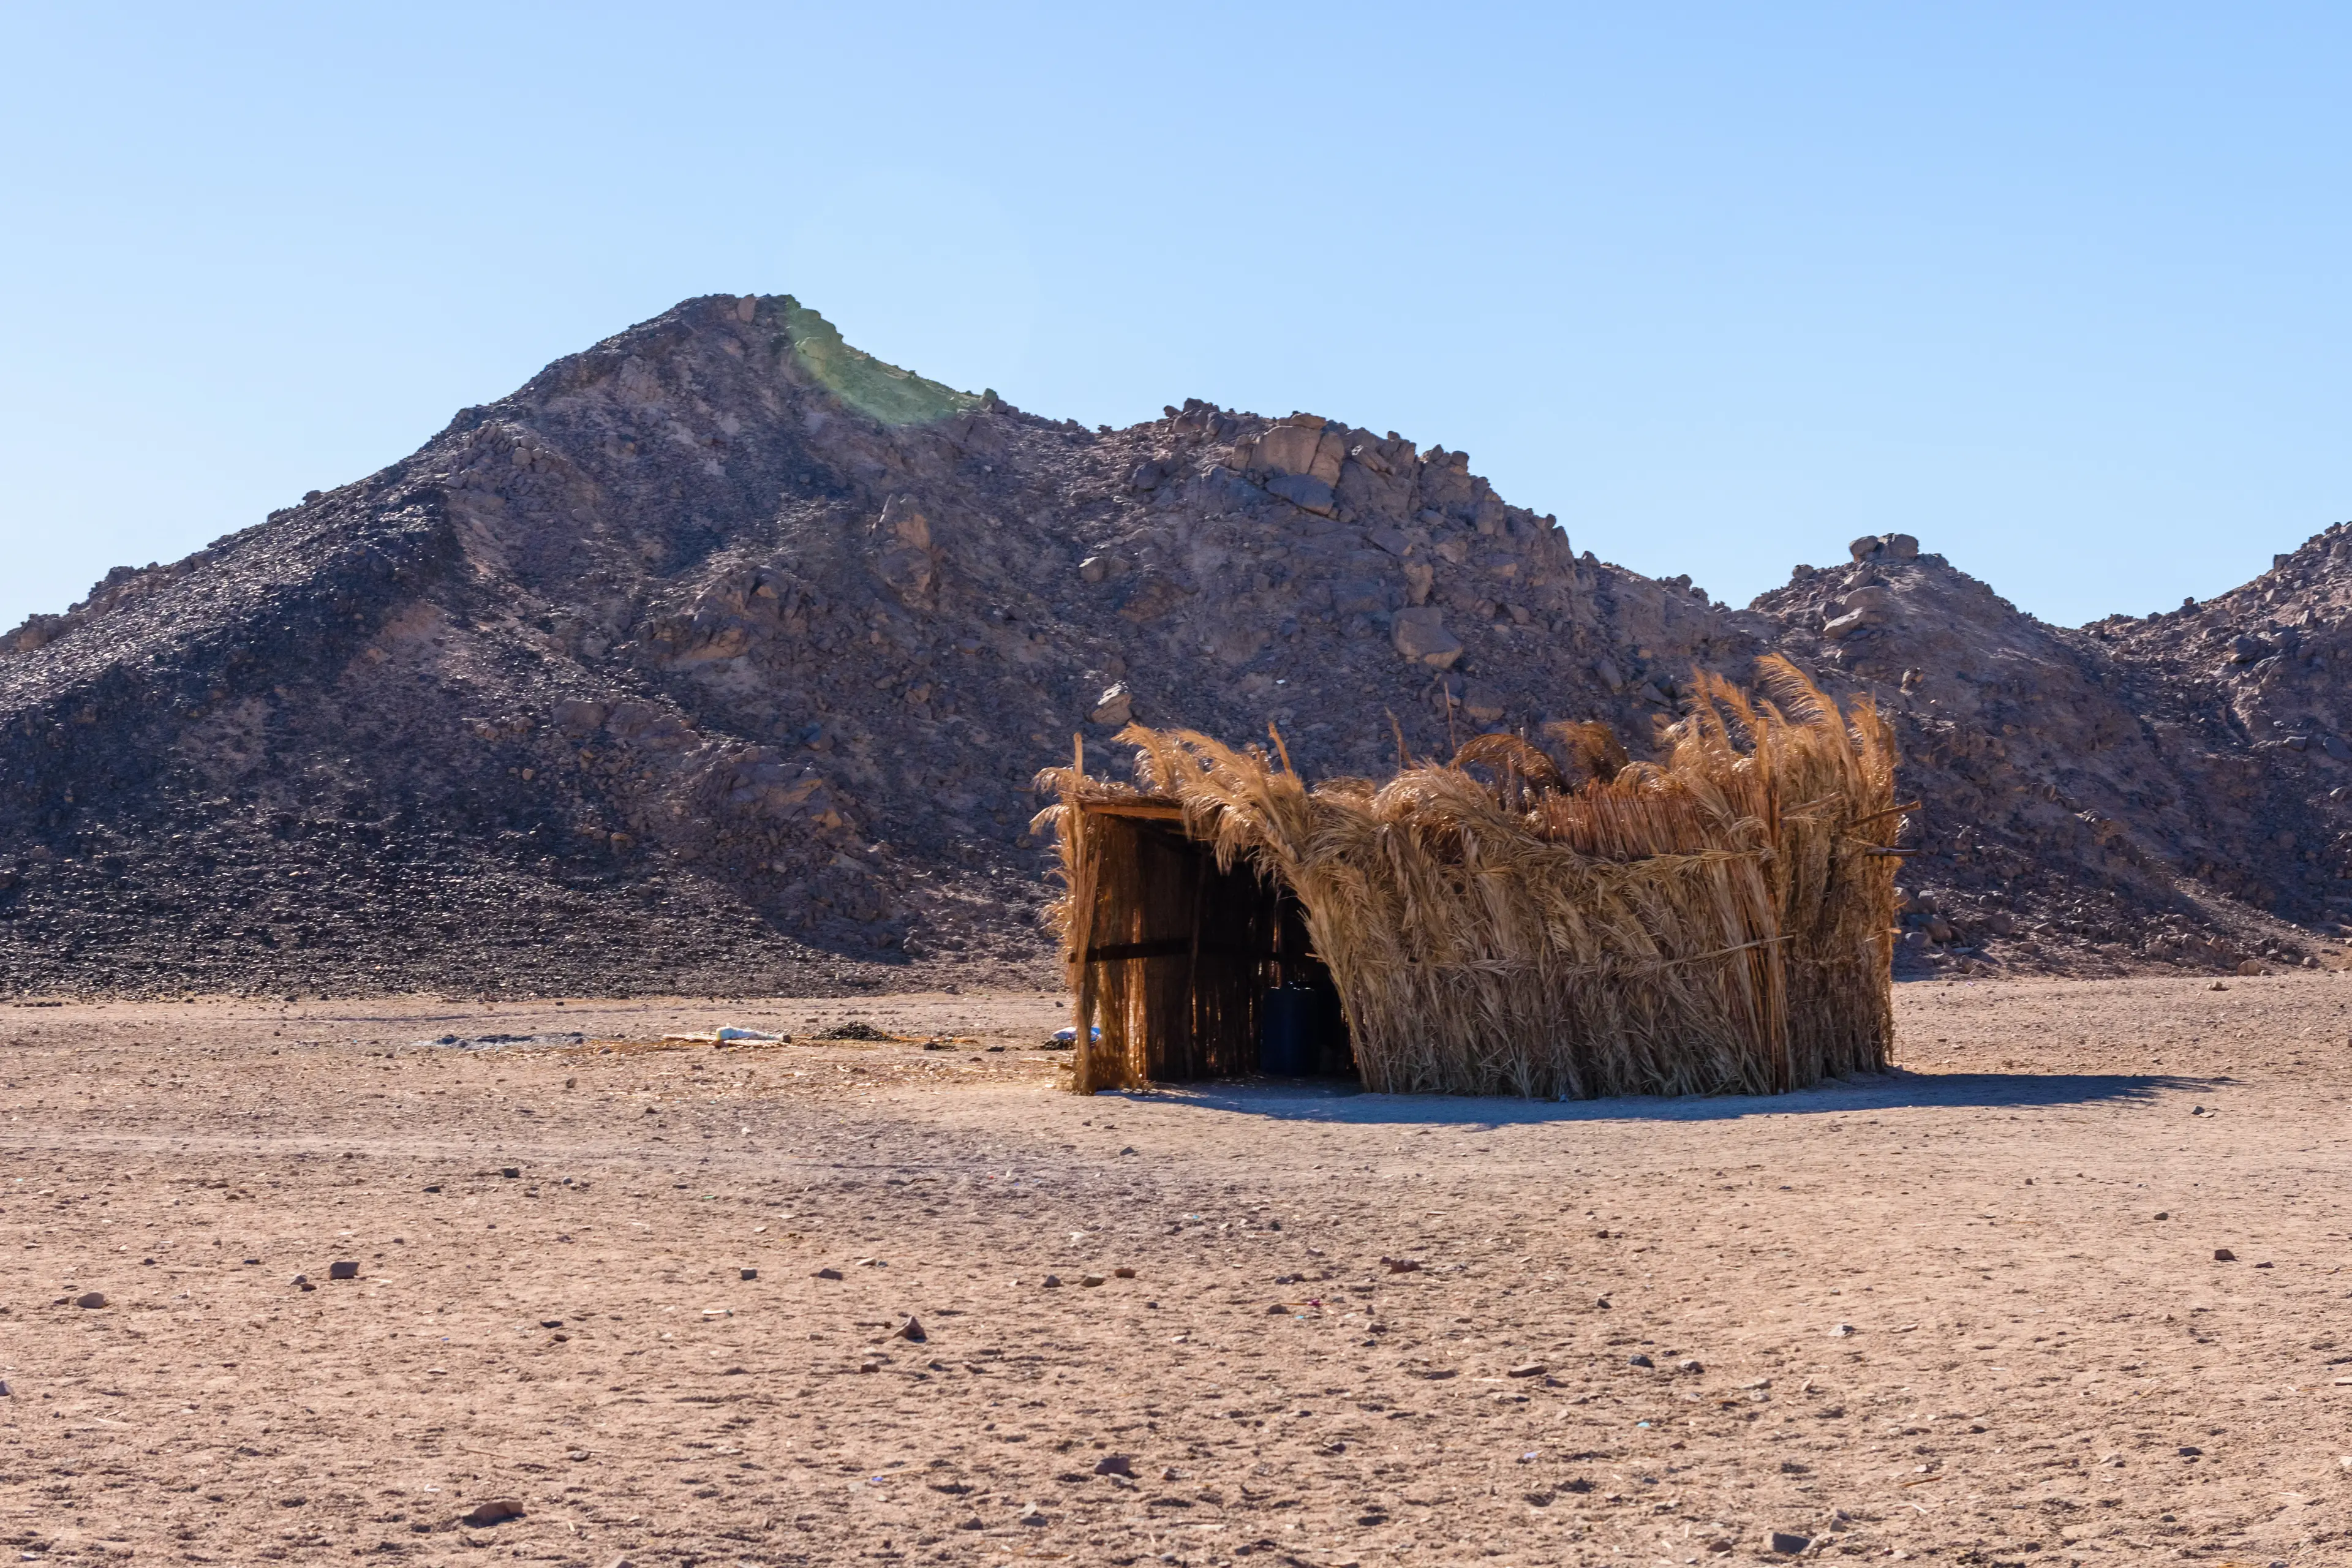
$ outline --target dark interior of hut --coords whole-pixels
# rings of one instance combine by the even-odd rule
[[[1171,1081],[1261,1074],[1286,1077],[1353,1077],[1354,1063],[1339,995],[1327,967],[1312,952],[1302,909],[1288,889],[1243,865],[1221,871],[1210,847],[1192,838],[1174,821],[1108,814],[1094,819],[1090,831],[1105,835],[1103,867],[1086,945],[1104,1048],[1141,1079]]]

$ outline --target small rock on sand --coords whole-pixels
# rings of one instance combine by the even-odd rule
[[[1131,1460],[1129,1456],[1111,1454],[1100,1458],[1093,1468],[1093,1474],[1099,1476],[1118,1476],[1132,1477],[1134,1473]]]
[[[1506,1375],[1514,1378],[1527,1378],[1543,1375],[1548,1370],[1547,1364],[1539,1362],[1530,1362],[1510,1368]]]
[[[331,1280],[346,1280],[358,1279],[360,1271],[360,1264],[354,1260],[331,1261],[328,1274]]]
[[[758,1279],[758,1269],[751,1268],[744,1268],[740,1269],[740,1278],[746,1282]]]
[[[815,1270],[811,1277],[817,1279],[839,1281],[844,1279],[843,1274],[835,1268],[825,1267]]]
[[[102,1292],[92,1290],[80,1294],[73,1299],[73,1304],[79,1308],[89,1310],[102,1309],[108,1305],[108,1299]]]
[[[1771,1552],[1778,1554],[1793,1555],[1804,1552],[1811,1544],[1811,1538],[1791,1532],[1775,1531],[1770,1533],[1769,1544]]]
[[[479,1528],[525,1517],[526,1510],[520,1501],[511,1499],[495,1499],[483,1501],[459,1518],[461,1523]]]
[[[2219,1262],[2229,1262],[2236,1260],[2236,1256],[2232,1250],[2226,1247],[2215,1249],[2212,1255],[2213,1260]]]
[[[915,1342],[923,1342],[927,1341],[927,1332],[917,1317],[909,1315],[895,1332],[894,1337]]]

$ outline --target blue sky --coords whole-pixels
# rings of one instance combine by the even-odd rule
[[[980,6],[441,5],[6,5],[0,25],[0,627],[77,599],[111,564],[173,558],[300,496],[379,468],[552,359],[701,292],[793,292],[883,357],[1054,416],[1122,425],[1190,395],[1274,414],[1304,408],[1462,449],[1509,500],[1558,514],[1579,548],[1742,602],[1863,533],[1901,529],[2053,621],[2156,610],[2237,584],[2352,508],[2352,124],[2342,89],[2352,9],[2315,5]]]

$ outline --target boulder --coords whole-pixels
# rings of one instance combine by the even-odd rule
[[[908,495],[893,495],[886,503],[877,526],[903,544],[928,552],[933,542],[927,516]]]
[[[1316,476],[1297,474],[1279,474],[1268,479],[1265,489],[1307,511],[1328,518],[1337,517],[1336,493],[1329,483]]]
[[[1441,608],[1423,605],[1396,611],[1391,618],[1391,638],[1396,650],[1408,660],[1428,665],[1438,669],[1450,668],[1461,657],[1465,647],[1444,626]]]
[[[1888,533],[1876,536],[1867,536],[1853,541],[1849,547],[1851,557],[1857,562],[1871,559],[1903,561],[1916,560],[1919,552],[1918,542],[1914,536],[1899,533]]]
[[[592,735],[603,727],[609,710],[606,704],[590,700],[571,700],[557,703],[553,715],[556,725],[568,736],[577,739]]]
[[[1087,716],[1091,722],[1122,729],[1133,720],[1132,693],[1125,682],[1113,685],[1102,691]]]
[[[1254,443],[1246,443],[1235,455],[1247,466],[1276,474],[1311,478],[1328,488],[1338,484],[1347,452],[1346,433],[1316,416],[1296,415],[1265,430]]]
[[[875,526],[884,546],[875,560],[875,573],[907,601],[920,599],[929,594],[937,572],[932,534],[927,515],[906,495],[890,497]]]

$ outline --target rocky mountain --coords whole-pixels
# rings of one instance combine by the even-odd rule
[[[1575,552],[1557,521],[1505,502],[1460,454],[1307,414],[1273,419],[1192,401],[1124,431],[1052,420],[880,363],[788,296],[698,299],[551,366],[506,399],[465,411],[415,456],[166,565],[116,569],[83,603],[0,637],[0,989],[787,993],[858,985],[1055,983],[1034,914],[1049,894],[1029,780],[1083,737],[1096,767],[1122,765],[1108,739],[1129,716],[1244,740],[1275,724],[1306,773],[1374,773],[1484,730],[1601,716],[1641,752],[1699,666],[1738,674],[1763,651],[1788,652],[1838,693],[1871,692],[1895,714],[1921,798],[1904,972],[2221,964],[2313,953],[2338,911],[2345,731],[2331,705],[2352,542],[2332,529],[2247,589],[2175,614],[2066,631],[2040,624],[1896,533],[1738,609]]]

